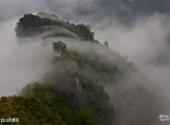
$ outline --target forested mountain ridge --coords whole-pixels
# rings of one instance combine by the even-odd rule
[[[77,25],[57,19],[45,18],[40,15],[27,14],[20,18],[16,28],[16,33],[18,37],[25,37],[40,36],[43,42],[47,42],[46,40],[54,39],[50,42],[51,46],[51,49],[54,53],[53,60],[51,63],[52,68],[47,71],[42,78],[24,87],[19,96],[7,97],[1,97],[0,104],[0,117],[4,118],[15,117],[20,118],[20,124],[29,125],[92,125],[113,125],[114,121],[114,108],[108,95],[105,90],[104,85],[109,84],[114,84],[122,78],[126,77],[126,74],[137,71],[133,63],[127,61],[117,53],[109,49],[108,41],[104,45],[94,39],[94,34],[88,27],[83,24]],[[79,51],[68,45],[74,43],[71,40],[79,41],[75,43],[86,49],[83,51]],[[60,41],[59,37],[70,38],[70,42]],[[70,37],[70,32],[76,36],[77,37]],[[55,33],[50,31],[52,27],[55,31]],[[50,30],[45,28],[49,26]],[[61,29],[67,29],[67,31],[63,30]]]
[[[18,36],[23,36],[36,35],[39,33],[47,32],[52,30],[51,34],[48,34],[44,36],[44,38],[49,37],[62,37],[60,36],[67,37],[78,37],[81,39],[86,40],[95,41],[94,38],[94,32],[91,31],[89,26],[87,26],[83,24],[76,24],[68,22],[70,21],[65,21],[58,18],[57,16],[51,15],[46,14],[46,13],[41,12],[37,14],[39,15],[28,14],[21,18],[17,24],[16,32]],[[57,29],[58,27],[62,28],[62,30]]]

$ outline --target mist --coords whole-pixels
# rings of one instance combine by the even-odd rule
[[[169,24],[170,20],[169,16],[162,14],[154,14],[148,17],[149,16],[139,18],[131,25],[123,24],[116,20],[114,22],[107,19],[98,24],[95,29],[96,33],[96,37],[101,41],[108,40],[111,48],[116,51],[120,52],[120,54],[128,57],[128,60],[133,61],[137,67],[140,71],[140,74],[131,74],[128,80],[123,81],[119,84],[125,85],[119,90],[115,90],[113,85],[107,88],[114,102],[116,109],[119,109],[120,112],[123,112],[118,117],[120,124],[148,124],[147,119],[149,122],[149,119],[154,122],[148,123],[156,125],[162,124],[159,120],[158,116],[163,113],[164,114],[169,114],[170,108],[169,106],[170,102],[169,97],[170,93],[169,91],[170,87],[169,82],[170,80],[169,75],[170,71],[169,52],[169,40],[170,28]],[[141,97],[140,92],[135,91],[136,95],[131,94],[134,90],[138,90],[141,86],[145,92]],[[119,102],[116,106],[115,102]],[[163,123],[168,125],[168,122]]]
[[[17,39],[15,31],[16,24],[17,18],[14,18],[0,23],[0,58],[0,88],[0,96],[10,96],[18,94],[21,89],[27,84],[35,80],[39,79],[42,74],[49,68],[52,58],[53,54],[52,51],[52,47],[49,45],[44,45],[41,40],[41,39],[37,38],[25,39]]]
[[[170,28],[169,24],[170,20],[170,18],[165,15],[154,14],[153,16],[148,17],[144,18],[140,18],[131,26],[124,25],[117,22],[116,21],[110,24],[103,22],[99,23],[95,30],[96,30],[96,36],[100,41],[108,40],[111,48],[116,51],[120,52],[121,55],[129,57],[128,58],[128,60],[133,61],[138,68],[148,76],[148,77],[152,75],[151,79],[154,80],[156,77],[155,84],[162,86],[164,85],[168,85],[169,79],[167,76],[169,74],[168,71],[170,62],[169,57],[169,52],[168,48],[170,47],[169,42]],[[167,77],[166,79],[161,77]],[[153,78],[155,73],[155,78]],[[159,76],[158,72],[160,72]]]

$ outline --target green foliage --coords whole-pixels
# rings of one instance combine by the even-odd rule
[[[100,125],[108,114],[107,110],[109,105],[109,99],[107,95],[104,91],[103,87],[96,85],[98,84],[90,83],[86,83],[85,79],[82,83],[83,90],[82,94],[78,95],[78,94],[66,91],[61,91],[57,86],[57,85],[52,84],[34,83],[27,86],[23,89],[24,93],[23,97],[19,97],[15,96],[11,97],[2,97],[0,101],[0,117],[4,118],[9,117],[16,117],[20,118],[20,124],[29,125],[42,125],[40,124],[47,125]],[[108,106],[107,107],[107,108],[102,106],[103,104]],[[112,110],[110,110],[110,113],[112,113]]]
[[[56,20],[52,20],[47,18],[42,18],[41,20],[43,21],[44,25],[55,25],[62,26],[62,22]]]
[[[35,27],[39,27],[43,25],[44,24],[40,17],[36,15],[28,14],[27,15],[23,15],[25,16],[19,19],[19,24],[23,26],[24,28]]]
[[[17,22],[17,26],[15,30],[16,30],[16,35],[19,36],[30,36],[38,34],[42,32],[42,29],[40,27],[44,25],[44,23],[39,16],[31,14],[28,14],[24,15],[21,19],[20,17],[18,24]]]
[[[40,16],[31,14],[27,14],[23,16],[23,17],[19,19],[18,25],[20,25],[24,27],[24,28],[28,28],[32,27],[33,28],[40,27],[46,25],[60,25],[61,27],[62,24],[63,23],[56,20],[54,20],[47,18],[40,18]]]
[[[59,26],[64,28],[78,35],[81,39],[86,40],[91,40],[92,42],[96,42],[98,41],[94,40],[94,32],[91,32],[89,27],[83,24],[77,24],[79,25],[72,24],[68,22],[66,22],[62,20],[58,20],[45,17],[41,18],[42,17],[38,15],[28,14],[27,14],[20,18],[16,28],[17,35],[20,36],[24,35],[25,36],[29,36],[31,34],[31,30],[33,32],[44,32],[43,28],[41,27],[46,26]],[[68,36],[70,35],[65,35]]]
[[[85,24],[80,24],[76,25],[72,24],[71,27],[72,28],[68,28],[73,32],[74,32],[79,35],[82,39],[86,40],[90,40],[94,41],[94,32],[91,32],[89,28],[88,27],[88,26],[83,25]]]
[[[53,49],[55,53],[58,52],[59,54],[59,52],[63,53],[66,52],[66,48],[67,48],[65,43],[61,42],[63,41],[59,41],[57,42],[53,42]]]

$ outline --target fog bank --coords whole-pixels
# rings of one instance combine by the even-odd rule
[[[44,45],[40,39],[39,38],[23,39],[18,40],[16,37],[15,31],[16,21],[18,19],[11,19],[13,20],[9,20],[0,23],[0,89],[0,96],[5,96],[17,94],[25,85],[35,80],[40,79],[40,77],[49,67],[52,59],[53,53],[51,45]]]

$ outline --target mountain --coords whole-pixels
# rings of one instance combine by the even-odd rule
[[[84,125],[111,125],[119,123],[118,121],[120,114],[122,118],[128,117],[121,114],[123,110],[125,114],[129,114],[128,109],[135,108],[136,104],[146,106],[149,108],[141,108],[136,114],[141,113],[141,121],[129,119],[128,124],[132,123],[148,124],[154,122],[155,118],[148,119],[145,115],[143,111],[148,111],[147,116],[154,116],[158,111],[157,105],[153,106],[151,105],[157,102],[157,98],[156,98],[142,86],[127,91],[129,74],[138,74],[138,70],[133,63],[128,61],[117,52],[110,49],[107,41],[103,44],[95,39],[93,33],[88,25],[70,23],[69,21],[65,21],[54,15],[43,13],[39,13],[37,14],[27,14],[19,19],[16,25],[16,34],[18,39],[22,39],[23,45],[26,45],[26,40],[35,37],[41,40],[42,44],[45,46],[50,44],[53,52],[52,60],[48,71],[46,71],[42,77],[24,87],[18,96],[5,97],[1,97],[0,104],[0,118],[11,118],[15,117],[20,118],[20,124],[29,125]],[[110,96],[108,91],[106,90],[107,86],[112,86],[113,88],[114,95]],[[123,101],[117,101],[118,97],[122,98]],[[127,94],[122,95],[122,91]],[[119,107],[116,106],[118,102]],[[118,109],[122,110],[118,111]]]

